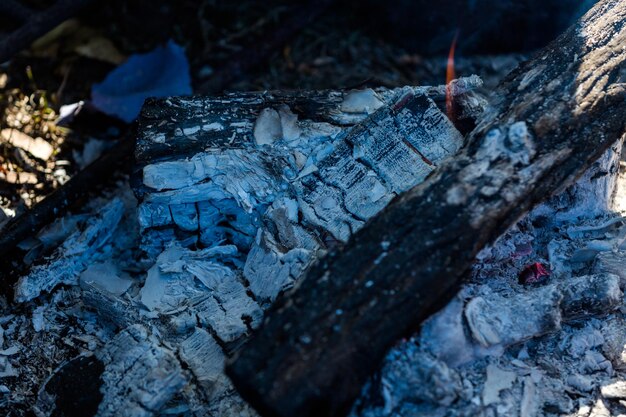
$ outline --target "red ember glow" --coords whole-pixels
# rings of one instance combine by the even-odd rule
[[[519,283],[524,285],[531,284],[536,284],[545,282],[551,273],[539,262],[536,262],[532,264],[525,267],[521,272],[519,276]]]

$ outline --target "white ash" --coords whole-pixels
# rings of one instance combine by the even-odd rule
[[[500,346],[505,347],[538,336],[558,330],[561,324],[561,313],[559,306],[563,296],[555,286],[548,286],[526,294],[505,296],[487,293],[473,298],[465,305],[465,317],[473,339],[485,348]]]
[[[107,248],[103,248],[107,243],[121,220],[124,209],[123,202],[119,199],[114,199],[103,207],[100,213],[87,220],[85,230],[75,232],[52,254],[53,260],[45,264],[33,267],[30,273],[19,280],[15,289],[15,300],[21,302],[32,300],[44,291],[48,292],[56,286],[62,284],[75,284],[81,272],[91,263],[106,256]]]
[[[420,333],[401,343],[390,352],[379,375],[370,382],[352,413],[353,417],[412,416],[623,416],[626,373],[626,329],[623,314],[626,309],[622,292],[626,258],[623,248],[626,218],[614,208],[614,191],[619,150],[617,146],[607,152],[591,170],[605,175],[584,175],[578,183],[531,213],[510,230],[494,245],[481,251],[468,282],[453,301],[424,324]],[[552,271],[545,282],[525,286],[518,281],[521,270],[537,261]],[[432,379],[442,372],[456,376],[445,397],[434,396],[439,389]],[[435,371],[430,361],[409,359],[429,354],[441,363]],[[421,393],[422,387],[432,387],[431,398]]]
[[[425,130],[417,119],[407,128],[383,124],[391,115],[387,106],[367,116],[373,109],[369,103],[352,103],[354,113],[334,114],[336,124],[299,120],[288,108],[276,107],[282,135],[275,142],[259,146],[251,140],[245,148],[211,149],[186,160],[162,161],[144,169],[145,184],[152,186],[137,209],[124,188],[107,203],[93,204],[90,213],[68,216],[30,243],[42,252],[55,248],[52,258],[21,279],[16,299],[29,314],[16,316],[28,332],[6,331],[11,341],[0,361],[7,379],[26,374],[41,375],[38,379],[7,382],[8,398],[36,409],[40,415],[49,415],[63,403],[43,379],[59,377],[81,357],[95,357],[103,366],[97,415],[153,415],[178,412],[200,415],[256,415],[238,396],[223,372],[224,359],[260,324],[264,308],[279,292],[295,283],[307,265],[381,209],[397,193],[422,180],[436,162],[460,148],[462,137],[427,97],[416,105],[426,113],[424,122],[440,130]],[[59,344],[71,343],[34,374],[19,352],[13,358],[16,343],[28,343],[36,355]],[[393,151],[381,159],[363,147],[371,134],[386,140]],[[379,99],[388,105],[415,93],[410,89],[375,92]],[[435,162],[427,162],[417,154],[428,151],[437,139],[449,144],[437,151]],[[67,315],[80,324],[73,326],[70,340],[63,333]],[[52,280],[36,280],[40,273],[59,270]],[[46,336],[41,342],[33,341],[31,334]],[[403,123],[411,122],[411,114],[402,113]],[[346,232],[341,218],[353,223]],[[40,391],[35,402],[32,393],[26,399],[24,393]],[[242,124],[240,129],[254,129],[251,124]],[[390,128],[396,136],[385,137]]]
[[[384,106],[384,102],[380,99],[374,90],[368,88],[368,89],[350,91],[345,95],[341,105],[341,111],[348,113],[363,113],[370,114]]]
[[[169,401],[185,386],[188,381],[179,361],[171,349],[162,346],[158,338],[142,325],[133,325],[117,334],[97,355],[105,365],[105,369],[102,375],[103,384],[101,390],[103,394],[103,398],[98,408],[98,416],[151,416]]]
[[[345,241],[379,211],[396,195],[419,183],[446,157],[455,154],[464,139],[436,106],[419,88],[407,87],[395,90],[364,90],[345,93],[340,105],[328,115],[335,123],[302,120],[286,105],[264,108],[258,114],[253,126],[241,119],[231,119],[229,123],[241,126],[241,134],[247,138],[234,147],[210,148],[189,158],[175,158],[147,165],[143,170],[143,183],[148,189],[139,208],[139,221],[144,233],[154,237],[153,229],[174,228],[202,246],[209,247],[226,242],[237,246],[245,263],[242,276],[260,303],[271,302],[282,291],[295,283],[305,268],[335,241]],[[474,77],[464,82],[469,90],[480,84],[480,79]],[[459,86],[459,94],[467,91]]]

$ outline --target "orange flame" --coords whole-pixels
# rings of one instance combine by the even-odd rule
[[[456,46],[459,32],[457,31],[453,39],[450,50],[448,55],[446,71],[446,111],[449,118],[454,122],[455,118],[454,115],[452,90],[450,82],[456,78],[454,59]]]

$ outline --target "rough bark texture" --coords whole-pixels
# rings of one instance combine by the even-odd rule
[[[364,119],[357,111],[351,118],[341,110],[347,91],[331,91],[293,91],[240,92],[211,97],[148,99],[141,113],[135,156],[139,164],[153,163],[160,159],[177,159],[210,149],[242,148],[244,144],[250,141],[253,126],[261,110],[274,107],[287,106],[301,119],[307,119],[313,122],[324,122],[341,126],[351,126]],[[451,93],[459,107],[460,116],[467,118],[475,116],[472,112],[474,107],[480,107],[480,100],[469,94],[474,89],[483,83],[475,76],[459,79],[451,86]],[[445,111],[446,86],[413,87],[414,94],[424,94],[434,101]]]
[[[216,299],[203,297],[190,303],[189,308],[224,344],[233,344],[249,331],[241,316],[251,317],[252,329],[260,323],[261,313],[256,302],[265,308],[281,292],[295,283],[309,264],[337,241],[344,242],[394,197],[422,181],[446,157],[452,155],[462,146],[463,137],[420,88],[407,87],[395,90],[357,90],[349,92],[233,94],[214,98],[171,99],[152,103],[145,109],[140,126],[139,151],[152,155],[165,144],[172,159],[156,158],[143,167],[141,185],[135,187],[142,199],[138,214],[145,249],[174,231],[181,238],[207,248],[228,246],[241,264],[241,269],[217,268],[213,265],[184,257],[178,260],[207,287],[219,295]],[[177,304],[180,290],[178,281],[168,278],[160,279],[160,266],[175,256],[168,249],[157,258],[157,265],[149,270],[141,301],[150,309],[160,309],[166,299],[168,305]],[[177,153],[190,147],[204,150],[189,158],[181,158]],[[103,314],[119,322],[119,313],[103,310]],[[230,286],[238,280],[245,285]],[[157,114],[166,122],[158,122]]]
[[[451,298],[478,251],[496,238],[531,208],[571,183],[614,142],[622,135],[624,129],[626,56],[622,46],[626,40],[626,2],[606,0],[599,3],[568,31],[505,79],[495,94],[491,108],[460,155],[439,167],[427,181],[397,198],[362,229],[344,246],[313,266],[298,288],[275,304],[262,328],[228,368],[228,372],[243,396],[265,416],[337,416],[346,414],[366,379],[378,366],[385,352],[398,340],[412,331],[439,305]]]

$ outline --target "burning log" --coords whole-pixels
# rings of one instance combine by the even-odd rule
[[[205,395],[221,408],[235,409],[240,400],[223,371],[223,362],[261,322],[263,311],[279,293],[299,280],[306,265],[348,238],[395,196],[423,180],[439,164],[462,146],[463,137],[435,104],[444,105],[447,92],[452,94],[465,116],[480,111],[481,101],[468,91],[482,83],[476,76],[455,81],[450,87],[408,87],[397,89],[288,93],[284,92],[238,93],[206,98],[173,98],[148,102],[141,115],[136,156],[142,167],[136,178],[135,191],[142,201],[136,213],[143,235],[142,249],[155,259],[133,301],[129,300],[127,281],[105,264],[88,266],[82,262],[70,279],[81,283],[84,303],[95,310],[99,316],[122,330],[141,318],[135,308],[139,303],[147,316],[159,318],[160,333],[178,347],[180,357],[199,381]],[[25,295],[48,291],[56,284],[47,280],[44,286],[28,274],[18,285],[17,301],[26,301]],[[107,386],[113,398],[122,391]],[[105,371],[116,364],[105,361]],[[124,397],[116,401],[127,407]],[[175,387],[162,387],[169,394]],[[145,342],[157,347],[155,339]]]
[[[227,370],[242,395],[264,415],[297,416],[344,416],[360,391],[365,380],[378,366],[385,353],[398,340],[417,328],[420,322],[445,301],[451,298],[478,251],[497,237],[530,209],[576,179],[623,134],[623,115],[625,108],[624,74],[626,55],[621,46],[626,40],[626,4],[615,0],[603,0],[564,34],[504,80],[492,98],[492,107],[471,135],[468,144],[456,158],[447,160],[424,182],[397,198],[341,246],[311,268],[297,290],[280,300],[271,308],[268,319]]]
[[[214,98],[172,99],[150,102],[143,110],[137,144],[137,159],[143,166],[136,190],[142,201],[139,207],[139,223],[144,233],[144,250],[160,253],[141,293],[142,303],[151,310],[167,312],[189,304],[190,311],[225,344],[232,344],[260,324],[261,310],[283,290],[293,285],[312,261],[340,242],[344,242],[395,196],[423,180],[440,162],[462,146],[462,136],[429,97],[444,103],[445,87],[405,88],[393,90],[303,93],[237,93]],[[474,102],[467,90],[481,84],[477,76],[456,81],[450,89],[465,109],[465,99]],[[185,246],[194,245],[207,248],[195,254],[176,248],[163,249],[158,242],[171,240],[173,232]],[[219,263],[210,259],[216,251],[230,259]],[[208,288],[216,297],[200,295]],[[173,273],[181,279],[167,278]]]
[[[127,164],[135,143],[125,132],[114,147],[79,173],[64,186],[53,193],[31,210],[12,220],[4,229],[0,241],[0,252],[6,255],[0,261],[0,291],[10,294],[14,276],[25,269],[23,265],[15,261],[21,255],[16,245],[35,233],[71,208],[80,207],[86,197],[105,188],[119,171],[126,173]],[[273,29],[261,36],[262,42],[256,42],[243,50],[232,55],[225,66],[219,69],[197,89],[203,92],[221,92],[233,82],[242,77],[248,71],[262,64],[274,51],[279,49],[297,33],[324,13],[333,4],[334,0],[325,0],[321,2],[311,2],[302,7],[294,7],[293,11],[285,21],[281,23],[279,30]],[[5,0],[0,5],[0,10],[22,22],[28,21],[0,41],[0,63],[7,60],[58,24],[72,16],[91,4],[94,0],[61,0],[44,11],[34,11],[15,0]],[[475,96],[468,94],[464,108],[465,120],[472,120],[481,103]]]

